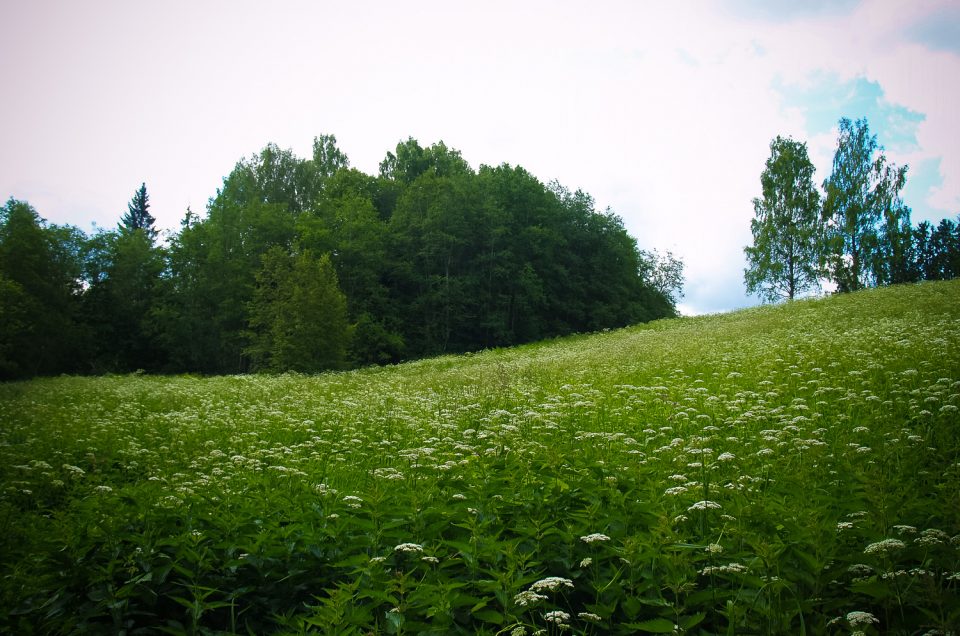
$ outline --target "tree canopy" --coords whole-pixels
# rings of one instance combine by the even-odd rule
[[[762,196],[753,200],[755,216],[751,221],[753,245],[745,248],[748,264],[745,274],[747,292],[757,294],[767,300],[794,299],[798,294],[818,286],[820,271],[819,263],[822,244],[820,216],[820,197],[813,180],[814,167],[808,156],[806,144],[778,136],[771,142],[769,159],[761,176]]]
[[[0,318],[0,378],[6,378],[55,373],[72,367],[83,350],[86,338],[78,319],[78,306],[75,300],[82,292],[81,279],[82,238],[77,230],[47,224],[28,203],[10,198],[0,211]]]
[[[0,342],[5,377],[65,371],[147,371],[219,373],[293,370],[307,372],[511,345],[559,335],[605,329],[672,315],[682,290],[682,262],[673,255],[641,250],[611,210],[598,210],[589,193],[542,182],[518,165],[471,167],[459,152],[441,141],[425,147],[410,137],[387,153],[376,176],[354,170],[331,134],[315,138],[310,158],[302,158],[273,144],[237,162],[200,216],[188,209],[179,230],[158,246],[145,183],[136,192],[116,231],[100,231],[89,237],[71,228],[47,227],[25,203],[11,201],[5,209],[0,239],[0,312],[7,326]],[[36,314],[44,312],[62,322],[59,333],[76,333],[73,352],[39,366],[13,355],[38,339]],[[1,255],[31,241],[47,247],[29,249],[36,264]]]
[[[157,231],[154,226],[156,221],[149,211],[149,197],[147,193],[145,182],[136,192],[128,206],[128,211],[122,216],[119,227],[121,231],[129,233],[138,230],[143,231],[148,238],[152,241],[157,237]]]
[[[892,258],[899,230],[904,220],[909,227],[909,212],[899,200],[899,193],[906,181],[906,167],[898,168],[888,163],[875,135],[871,135],[866,118],[852,122],[844,117],[839,123],[838,145],[834,156],[832,172],[823,185],[826,194],[823,209],[823,216],[826,222],[825,256],[829,274],[840,291],[852,291],[874,283],[888,282],[884,270],[889,261],[878,262],[877,257],[883,254],[881,223],[886,224],[889,254]]]
[[[960,275],[960,234],[954,221],[945,218],[937,227],[925,221],[914,228],[911,223],[911,211],[900,195],[906,183],[908,167],[890,164],[865,118],[853,122],[845,117],[839,121],[839,133],[830,176],[823,183],[822,197],[813,184],[813,167],[803,143],[778,137],[771,143],[771,154],[761,175],[762,197],[753,200],[755,215],[750,224],[754,242],[745,248],[748,264],[744,276],[748,293],[759,294],[764,300],[791,299],[828,281],[841,293],[871,286],[950,278]]]

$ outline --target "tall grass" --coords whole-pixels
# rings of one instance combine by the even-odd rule
[[[707,317],[687,318],[511,349],[319,376],[55,378],[0,386],[0,631],[13,633],[632,634],[636,633],[745,634],[947,633],[960,627],[960,282],[885,289]]]

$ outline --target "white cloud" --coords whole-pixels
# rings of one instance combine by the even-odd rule
[[[774,67],[787,81],[800,85],[823,73],[833,73],[843,81],[864,77],[879,84],[885,94],[886,101],[922,114],[926,117],[917,127],[918,149],[903,153],[890,150],[887,155],[898,163],[918,163],[926,159],[939,157],[943,183],[928,201],[947,215],[960,210],[960,131],[955,114],[955,105],[960,102],[960,57],[950,52],[933,50],[912,40],[911,27],[941,13],[951,3],[940,1],[911,3],[908,11],[902,3],[890,1],[861,2],[855,11],[848,14],[771,26],[759,40],[767,47]],[[847,113],[855,118],[859,113]]]
[[[690,312],[717,311],[747,304],[742,285],[743,247],[749,240],[749,222],[770,140],[778,134],[807,140],[821,181],[829,168],[836,136],[808,136],[803,105],[785,103],[773,80],[798,85],[825,71],[845,81],[862,76],[879,83],[889,101],[925,114],[910,161],[941,156],[942,186],[930,199],[944,209],[960,207],[960,146],[955,116],[960,72],[957,55],[931,51],[902,35],[908,21],[899,5],[865,1],[851,11],[820,11],[773,20],[737,15],[727,3],[677,3],[667,6],[628,2],[556,2],[457,4],[437,3],[168,3],[157,5],[40,2],[0,8],[0,19],[9,26],[0,54],[17,62],[0,67],[0,80],[8,89],[0,119],[0,194],[29,199],[42,215],[56,222],[115,224],[139,182],[146,181],[158,220],[174,229],[188,204],[198,213],[237,160],[272,141],[306,155],[314,135],[333,132],[356,168],[373,173],[386,151],[410,134],[426,145],[442,138],[473,164],[518,163],[543,180],[585,190],[620,214],[643,248],[671,249],[686,261]],[[926,3],[909,6],[912,19],[920,19],[942,5]]]

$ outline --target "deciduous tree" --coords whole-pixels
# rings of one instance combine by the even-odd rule
[[[81,275],[80,259],[82,234],[74,228],[48,225],[27,202],[11,199],[0,210],[0,307],[0,377],[24,377],[41,374],[58,373],[77,369],[84,339],[77,315]]]
[[[753,199],[755,217],[751,221],[752,245],[745,248],[748,264],[744,274],[747,291],[769,301],[784,299],[792,300],[799,294],[819,287],[821,234],[820,211],[820,198],[813,181],[814,167],[808,156],[806,144],[778,136],[770,144],[770,155],[761,176],[762,196]]]
[[[901,248],[892,244],[899,239],[905,218],[909,224],[909,210],[899,202],[899,192],[906,181],[906,168],[889,165],[875,134],[871,136],[866,118],[852,122],[844,117],[839,123],[839,135],[831,175],[823,184],[826,196],[823,208],[823,217],[826,227],[824,244],[827,268],[839,291],[852,291],[872,284],[888,282],[891,263],[884,260],[888,254],[890,258],[900,258],[894,253]],[[884,249],[881,245],[884,223],[888,229],[889,246]],[[892,270],[899,269],[899,265],[893,263]]]
[[[264,254],[262,267],[256,278],[257,284],[250,306],[249,323],[253,333],[249,352],[257,368],[275,371],[315,372],[344,366],[351,329],[347,321],[346,300],[338,285],[336,274],[327,253],[317,259],[308,250],[292,255],[275,245]]]
[[[919,276],[915,266],[916,258],[914,251],[912,227],[910,217],[910,208],[905,205],[899,194],[906,182],[907,167],[898,167],[884,164],[881,170],[881,174],[874,192],[875,203],[881,210],[880,226],[877,233],[877,246],[873,260],[873,276],[878,285],[905,283],[918,280]]]
[[[88,288],[84,294],[85,316],[92,333],[94,349],[92,369],[100,371],[160,370],[163,366],[163,355],[157,339],[157,331],[153,322],[153,313],[158,301],[157,295],[165,265],[163,251],[153,244],[145,228],[136,228],[112,232],[102,232],[91,237],[88,243]]]
[[[655,249],[640,251],[642,259],[641,268],[641,276],[652,288],[664,296],[675,307],[684,294],[683,289],[685,282],[683,261],[668,250],[662,253]]]

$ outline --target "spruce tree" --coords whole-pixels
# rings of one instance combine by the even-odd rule
[[[128,233],[141,228],[151,241],[154,241],[157,235],[157,231],[154,227],[155,220],[149,211],[149,199],[144,182],[136,192],[128,206],[128,212],[122,216],[120,224],[120,230],[124,233]]]

